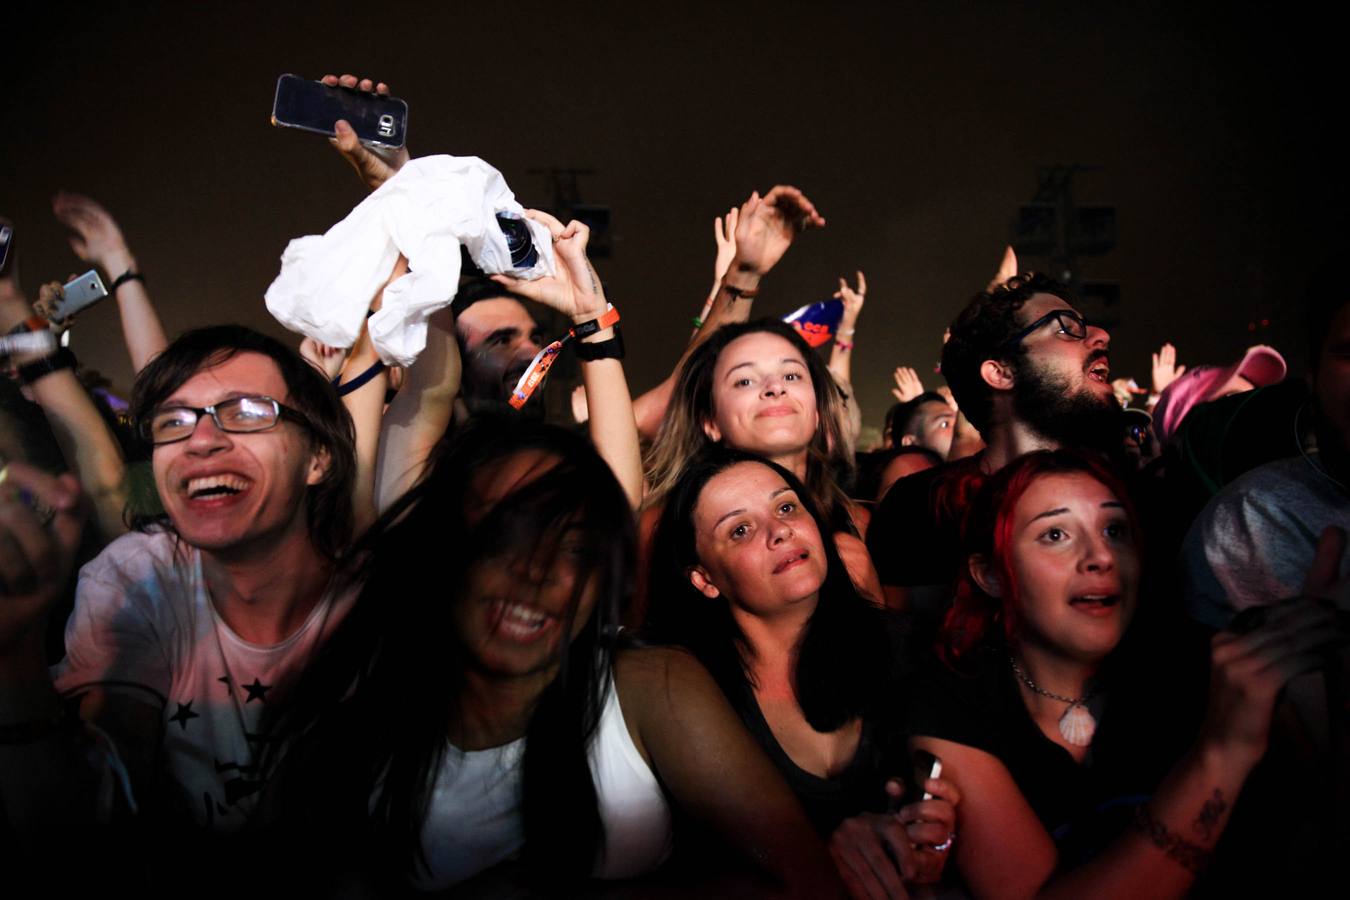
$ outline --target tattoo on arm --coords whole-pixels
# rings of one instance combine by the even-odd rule
[[[1215,789],[1213,796],[1205,802],[1192,825],[1196,833],[1206,840],[1211,840],[1215,837],[1223,815],[1227,809],[1228,805],[1219,789]]]
[[[592,264],[587,260],[587,267],[591,281],[592,293],[597,297],[601,295],[600,283],[597,272]]]
[[[1195,875],[1201,873],[1208,864],[1211,857],[1211,852],[1195,844],[1168,830],[1165,825],[1154,818],[1146,803],[1135,808],[1133,827],[1167,856]]]

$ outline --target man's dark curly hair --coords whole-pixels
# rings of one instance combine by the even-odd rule
[[[1006,342],[1025,324],[1018,321],[1017,312],[1035,294],[1051,294],[1077,307],[1076,299],[1068,287],[1043,274],[1027,273],[1012,278],[1003,284],[977,294],[951,324],[949,338],[942,352],[941,370],[959,407],[976,430],[984,433],[989,422],[993,392],[979,372],[984,361],[992,359],[1012,363],[1026,353],[1024,345],[1005,347]]]

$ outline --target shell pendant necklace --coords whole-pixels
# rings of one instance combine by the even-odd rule
[[[1069,743],[1078,747],[1085,747],[1090,745],[1093,739],[1097,723],[1086,703],[1095,694],[1095,688],[1089,690],[1078,698],[1067,697],[1042,689],[1021,668],[1013,656],[1009,653],[1009,660],[1014,672],[1024,685],[1035,693],[1048,698],[1069,704],[1068,708],[1058,720],[1058,729],[1063,738]]]

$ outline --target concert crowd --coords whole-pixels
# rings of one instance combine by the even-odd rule
[[[344,121],[335,124],[333,170],[347,160],[371,193],[329,232],[293,240],[264,302],[295,337],[289,344],[203,311],[206,327],[167,335],[130,235],[96,199],[62,191],[52,203],[78,257],[99,274],[136,376],[125,397],[77,360],[82,280],[20,284],[23,222],[0,219],[0,816],[0,859],[37,897],[119,886],[153,896],[250,892],[296,896],[1033,898],[1342,895],[1350,831],[1350,298],[1329,264],[1288,296],[1306,324],[1308,370],[1291,372],[1279,347],[1232,347],[1227,359],[1195,360],[1158,333],[1152,361],[1119,360],[1069,285],[1020,267],[1012,247],[970,265],[971,295],[952,298],[936,374],[897,359],[890,409],[860,409],[850,366],[855,353],[888,355],[886,335],[864,329],[867,275],[827,272],[834,298],[781,320],[755,313],[758,296],[788,293],[773,272],[786,253],[806,255],[825,217],[802,186],[765,185],[715,219],[711,289],[689,291],[690,331],[666,348],[624,345],[623,321],[643,313],[609,301],[585,223],[521,207],[486,162],[371,146]],[[665,381],[634,398],[624,374],[625,354],[664,354],[673,362]],[[387,85],[330,74],[326,89],[383,99]]]

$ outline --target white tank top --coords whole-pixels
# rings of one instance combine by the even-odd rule
[[[520,767],[525,747],[524,738],[499,747],[466,752],[450,746],[436,777],[428,815],[421,834],[422,850],[430,871],[420,873],[415,885],[421,890],[442,890],[518,854],[524,844]],[[594,876],[609,879],[632,877],[652,871],[668,857],[672,847],[671,813],[658,781],[633,743],[611,678],[607,699],[590,748],[589,762],[605,837],[604,848],[594,867]]]

